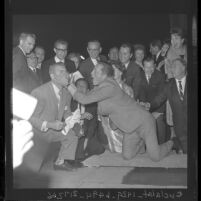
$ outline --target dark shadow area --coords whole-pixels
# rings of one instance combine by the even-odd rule
[[[187,169],[185,168],[168,168],[170,169],[165,168],[161,168],[141,167],[136,167],[126,175],[123,177],[122,184],[131,184],[146,185],[150,185],[169,186],[187,186]]]

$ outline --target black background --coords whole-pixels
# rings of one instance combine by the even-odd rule
[[[37,38],[36,44],[43,45],[47,53],[46,58],[52,56],[53,52],[53,47],[54,41],[60,38],[64,39],[69,42],[69,52],[74,51],[79,52],[86,57],[87,55],[86,48],[88,40],[96,39],[100,41],[103,49],[101,53],[107,55],[109,48],[115,46],[119,47],[124,42],[129,42],[133,44],[137,43],[141,43],[148,47],[152,39],[159,39],[163,40],[169,36],[170,27],[169,16],[168,14],[114,14],[81,14],[62,15],[58,14],[52,15],[13,15],[13,24],[14,44],[18,43],[16,39],[20,32],[31,32],[36,34]]]

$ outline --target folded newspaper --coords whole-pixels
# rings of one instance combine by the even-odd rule
[[[64,129],[62,130],[62,134],[65,135],[67,135],[69,131],[69,130],[73,128],[75,123],[80,123],[81,115],[79,107],[78,109],[73,112],[71,116],[67,117],[65,121],[66,125]]]

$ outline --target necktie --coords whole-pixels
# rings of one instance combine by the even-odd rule
[[[147,79],[148,83],[149,83],[151,76],[152,75],[147,75]]]
[[[126,70],[127,72],[125,65],[122,65],[122,70],[123,68],[122,75],[122,80],[125,81],[126,77]]]
[[[181,80],[177,82],[179,83],[179,89],[180,99],[183,100],[184,96],[182,88]]]

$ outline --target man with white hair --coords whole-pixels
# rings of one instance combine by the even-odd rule
[[[18,89],[27,93],[29,93],[33,90],[33,86],[32,85],[29,81],[30,76],[30,72],[28,67],[27,62],[26,54],[29,54],[32,50],[34,47],[36,38],[35,34],[29,33],[21,33],[19,37],[19,45],[13,49],[13,86]]]

